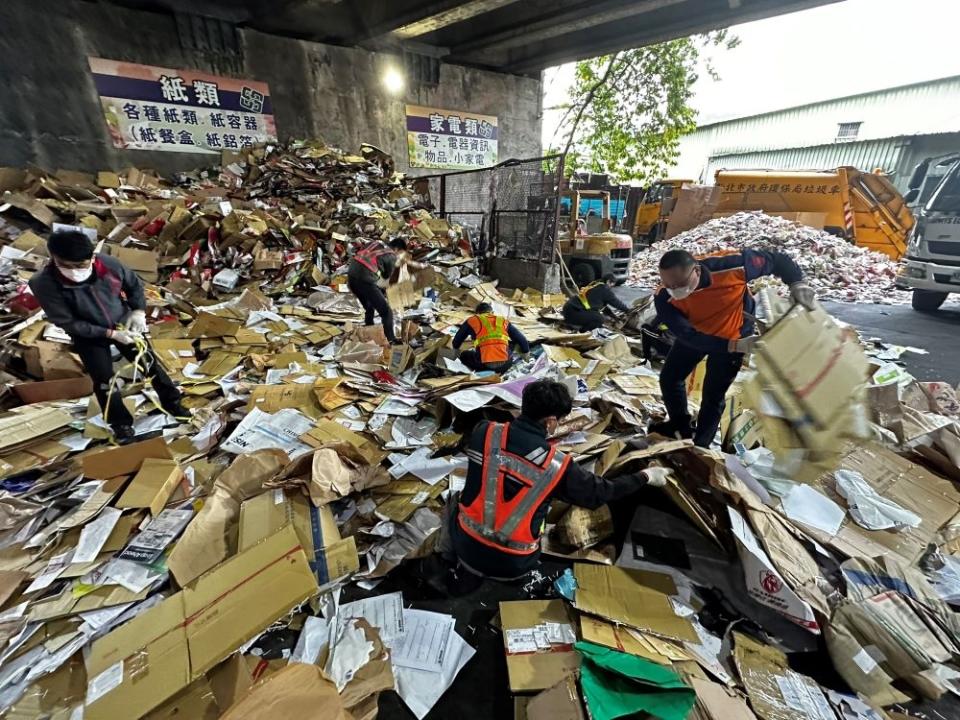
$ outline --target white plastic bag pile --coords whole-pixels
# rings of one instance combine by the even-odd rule
[[[652,288],[658,284],[658,261],[666,250],[682,248],[697,256],[727,249],[750,249],[782,251],[788,254],[800,265],[806,279],[815,289],[819,298],[850,302],[889,304],[909,304],[910,293],[894,289],[896,263],[884,255],[854,245],[843,239],[810,227],[759,212],[743,212],[731,216],[714,219],[638,253],[631,268],[630,284]],[[758,280],[754,288],[780,284],[778,279],[771,277]]]

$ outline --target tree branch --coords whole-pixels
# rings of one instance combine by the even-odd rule
[[[585,111],[592,101],[597,90],[607,82],[620,56],[619,51],[612,56],[608,65],[605,71],[599,80],[589,89],[580,105],[569,131],[566,145],[563,151],[564,154],[569,153],[577,129]]]

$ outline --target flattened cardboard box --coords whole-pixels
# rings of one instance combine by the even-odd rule
[[[229,559],[172,596],[92,644],[87,660],[88,690],[85,717],[89,720],[140,717],[197,679],[246,641],[267,627],[317,591],[317,585],[294,529],[288,525],[262,542]]]
[[[311,568],[321,586],[359,570],[359,560],[354,536],[341,539],[335,519],[329,506],[316,507],[305,497],[298,495],[287,495],[279,488],[257,496],[243,503],[240,511],[239,548],[241,552],[291,523],[303,546]]]
[[[85,477],[93,479],[108,479],[137,472],[146,458],[172,459],[172,455],[165,441],[161,436],[153,439],[114,448],[84,454],[81,458],[81,466]]]
[[[657,635],[678,640],[697,642],[696,632],[689,621],[676,615],[668,597],[676,593],[675,583],[669,575],[645,571],[579,563],[574,566],[574,574],[577,580],[576,607],[580,610],[617,623],[621,623]]]
[[[527,692],[544,690],[557,684],[580,667],[580,656],[571,648],[567,650],[525,654],[507,654],[506,658],[510,688],[514,692]],[[562,600],[542,601],[541,600],[500,602],[500,613],[501,625],[504,632],[504,647],[506,653],[506,630],[524,629],[548,622],[567,624],[572,623]]]
[[[89,376],[62,379],[36,382],[20,383],[13,386],[13,390],[24,404],[74,399],[89,396],[93,391],[93,384]]]
[[[185,477],[177,461],[155,458],[145,458],[140,469],[118,500],[114,506],[121,508],[149,508],[153,516],[157,516],[164,507],[178,485]]]

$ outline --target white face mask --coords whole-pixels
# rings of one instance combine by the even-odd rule
[[[691,272],[689,284],[688,285],[680,288],[668,288],[667,290],[672,299],[682,300],[688,297],[698,288],[700,279],[700,273],[695,270]]]
[[[83,282],[91,277],[93,270],[92,265],[84,268],[64,268],[58,265],[57,266],[59,272],[66,278],[74,282]]]

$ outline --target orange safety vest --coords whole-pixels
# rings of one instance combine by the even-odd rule
[[[535,515],[559,482],[571,459],[551,446],[542,464],[535,464],[523,457],[506,450],[510,423],[501,424],[490,422],[485,438],[480,492],[470,506],[459,505],[458,521],[462,530],[477,542],[500,551],[514,555],[532,555],[539,548],[539,532],[534,536],[531,526]],[[508,501],[504,496],[504,480],[508,475],[524,487]]]
[[[492,314],[470,316],[467,321],[475,335],[475,346],[479,351],[481,362],[487,364],[503,363],[509,360],[509,340],[508,329],[509,325],[506,319]]]
[[[390,254],[393,254],[393,250],[377,240],[360,249],[354,256],[355,260],[368,269],[378,275],[380,274],[378,261],[380,257]]]
[[[745,270],[742,266],[724,270],[711,270],[711,286],[698,290],[683,300],[672,299],[668,301],[680,311],[697,331],[730,340],[740,339],[743,324],[744,301],[745,295],[749,293]],[[697,258],[701,260],[711,257],[718,257],[735,253],[735,251],[721,251]]]
[[[603,284],[606,281],[595,281],[580,290],[579,297],[584,309],[589,310],[591,307],[587,298],[587,293],[593,289]]]

